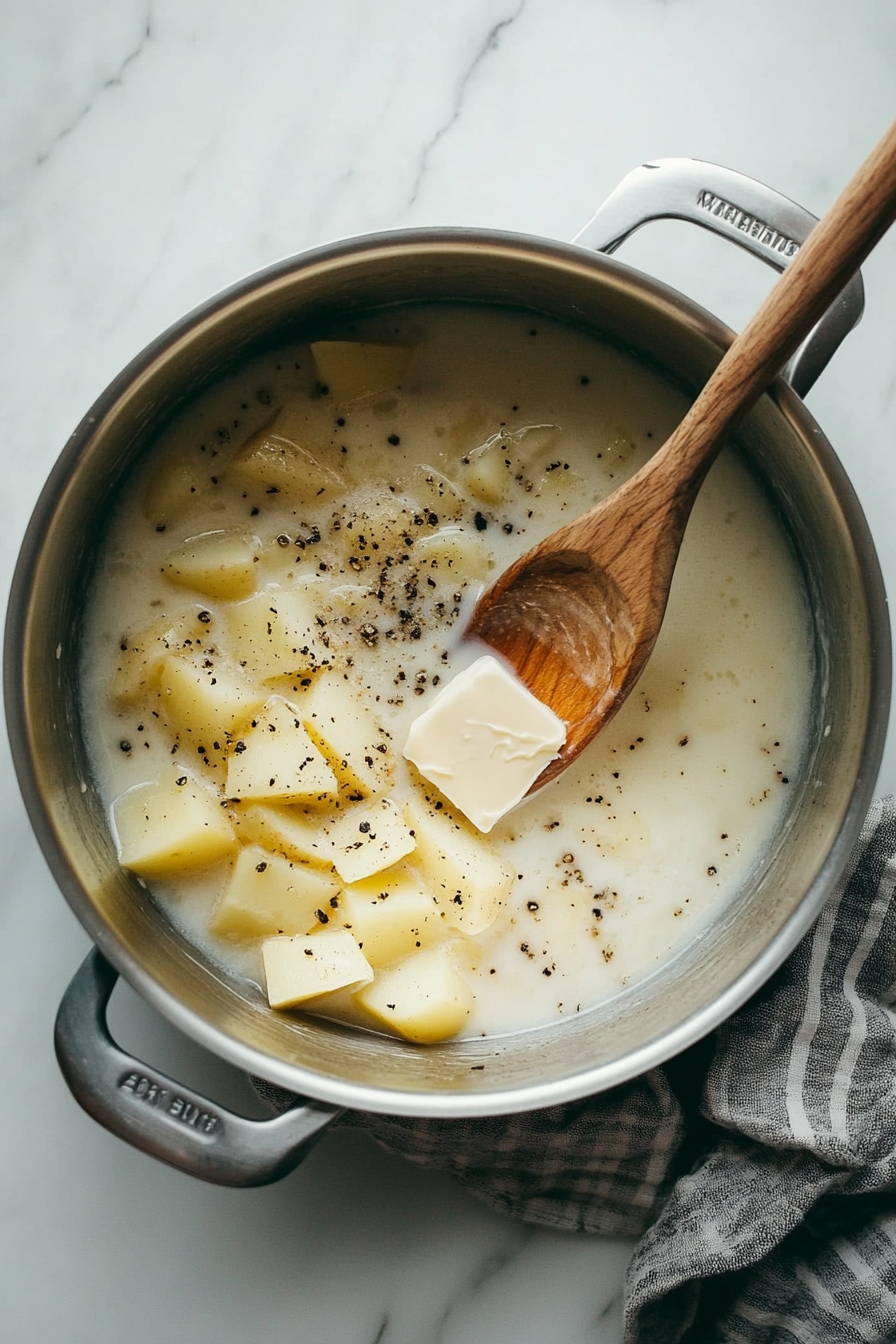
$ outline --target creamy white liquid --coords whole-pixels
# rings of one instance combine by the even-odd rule
[[[372,340],[409,342],[416,350],[401,390],[339,407],[318,392],[307,346],[296,346],[255,362],[196,402],[161,436],[156,458],[119,506],[92,596],[83,659],[84,704],[97,780],[105,802],[159,773],[171,759],[171,744],[147,705],[120,712],[106,694],[122,636],[188,604],[192,597],[160,576],[166,554],[203,531],[240,525],[258,544],[258,587],[317,575],[329,648],[396,743],[394,799],[420,786],[400,752],[410,723],[446,681],[482,651],[459,643],[466,619],[489,576],[631,475],[663,441],[687,408],[683,396],[619,351],[530,315],[442,308],[395,313],[356,329]],[[481,942],[470,1034],[503,1032],[580,1011],[654,970],[700,930],[740,887],[775,835],[800,770],[812,677],[806,609],[795,565],[780,527],[750,473],[727,451],[708,474],[685,537],[662,633],[644,675],[624,708],[563,777],[527,799],[496,825],[486,841],[507,856],[517,875],[509,905]],[[235,484],[226,471],[231,455],[286,401],[300,409],[312,441],[345,483],[310,506]],[[208,953],[262,983],[258,947],[215,943],[204,927],[227,877],[227,865],[157,890],[172,918]],[[158,532],[142,512],[146,484],[168,453],[203,478],[191,510]],[[509,460],[505,500],[494,504],[468,494],[466,458],[492,439]],[[481,560],[454,575],[428,570],[421,540],[447,526],[462,527]],[[224,604],[194,595],[217,619]]]

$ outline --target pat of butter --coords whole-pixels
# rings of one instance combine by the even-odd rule
[[[404,748],[404,756],[483,832],[488,832],[526,793],[549,762],[555,759],[566,738],[566,725],[495,658],[484,655],[440,691],[431,706],[412,723]]]

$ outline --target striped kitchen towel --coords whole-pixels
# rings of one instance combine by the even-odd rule
[[[416,1162],[446,1169],[492,1205],[528,1221],[581,1232],[640,1235],[626,1279],[625,1342],[633,1344],[896,1344],[896,799],[875,802],[839,887],[811,931],[764,989],[707,1040],[677,1059],[612,1092],[526,1115],[454,1122],[349,1114],[341,1123],[366,1128],[381,1143]],[[259,1082],[258,1089],[280,1108],[293,1098]]]

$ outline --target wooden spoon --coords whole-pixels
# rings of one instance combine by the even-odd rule
[[[574,522],[564,525],[516,561],[479,599],[465,634],[490,646],[510,664],[524,684],[567,724],[567,740],[558,758],[546,767],[529,792],[541,787],[570,764],[621,705],[642,672],[658,636],[684,531],[697,493],[728,431],[754,404],[896,217],[896,126],[895,122],[786,268],[749,324],[731,345],[680,425],[652,458],[632,478]]]

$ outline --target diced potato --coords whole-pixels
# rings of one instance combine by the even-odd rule
[[[264,488],[266,492],[283,493],[300,503],[309,504],[322,501],[342,487],[341,477],[323,461],[323,453],[309,442],[317,435],[298,406],[287,405],[265,426],[242,446],[234,456],[230,469],[247,482]]]
[[[390,867],[413,851],[415,840],[401,813],[390,799],[379,799],[367,804],[350,808],[328,827],[328,836],[332,849],[332,860],[338,874],[347,882],[357,882]]]
[[[356,1000],[388,1029],[416,1043],[432,1043],[448,1038],[460,1031],[470,1014],[474,1000],[472,990],[458,968],[452,948],[446,944],[424,950],[378,973],[373,981],[356,994]]]
[[[381,1031],[386,1025],[381,1017],[368,1010],[361,1001],[356,986],[332,991],[308,999],[301,1005],[307,1012],[326,1017],[366,1030]],[[450,950],[458,971],[462,977],[474,973],[479,963],[479,946],[474,940],[455,933],[445,945]],[[382,969],[374,967],[375,974],[378,978]]]
[[[158,526],[164,526],[181,515],[194,503],[206,484],[202,474],[191,465],[184,463],[179,454],[164,459],[148,481],[143,500],[143,512],[148,521]]]
[[[485,502],[496,504],[503,500],[511,477],[513,459],[508,456],[506,446],[502,441],[490,444],[489,449],[470,459],[465,475],[468,487],[477,497]]]
[[[446,932],[446,936],[441,940],[450,951],[458,970],[462,973],[467,973],[471,974],[477,970],[481,963],[483,950],[480,942],[475,938],[456,929],[449,928]]]
[[[310,345],[319,383],[328,390],[333,400],[340,403],[352,401],[383,389],[394,387],[399,383],[410,361],[412,351],[410,347],[348,341],[318,341]]]
[[[391,778],[392,766],[388,755],[389,735],[380,726],[368,707],[360,703],[345,680],[332,675],[318,677],[300,703],[302,721],[312,739],[329,762],[340,784],[363,797],[387,788]]]
[[[446,526],[415,541],[414,558],[417,563],[432,570],[435,576],[457,579],[481,579],[486,576],[490,563],[484,547],[477,534],[461,526]]]
[[[262,951],[268,998],[272,1008],[288,1008],[302,1004],[306,1000],[342,988],[367,984],[373,977],[372,969],[350,934],[342,929],[323,930],[310,936],[277,937],[264,940]]]
[[[253,842],[302,863],[332,869],[332,849],[321,828],[319,819],[313,818],[294,807],[252,803],[232,808],[230,815],[238,836],[248,842]]]
[[[379,1031],[382,1025],[358,1003],[354,995],[358,987],[355,986],[315,995],[303,1001],[301,1007],[308,1013],[324,1017],[365,1030]]]
[[[113,803],[113,815],[121,864],[146,879],[172,878],[183,872],[209,866],[229,855],[237,846],[234,831],[218,797],[191,775],[176,762],[156,779],[130,789]]]
[[[264,680],[314,670],[329,665],[329,653],[321,638],[321,629],[316,618],[317,608],[314,600],[317,584],[305,583],[292,588],[266,587],[252,597],[231,607],[227,615],[231,646],[248,674]]]
[[[510,432],[522,463],[534,463],[539,454],[543,459],[557,456],[557,450],[561,434],[560,427],[555,424],[544,423],[524,426]]]
[[[170,553],[162,567],[162,572],[168,580],[182,587],[194,589],[211,597],[236,600],[247,597],[255,589],[255,551],[253,545],[238,531],[215,530],[188,539],[184,546]]]
[[[418,877],[409,872],[393,871],[349,885],[339,895],[335,916],[341,926],[349,930],[374,968],[380,967],[439,941],[448,933],[444,916]]]
[[[240,940],[279,934],[291,935],[304,934],[326,922],[331,912],[330,901],[338,894],[339,886],[333,877],[304,865],[297,865],[258,846],[250,845],[241,849],[222,897],[210,925],[211,933],[233,940]]]
[[[217,658],[175,655],[165,659],[160,676],[160,710],[162,719],[182,747],[204,758],[221,757],[235,728],[264,704],[267,695],[263,689],[257,689]]]
[[[340,539],[347,555],[365,566],[369,563],[379,566],[387,556],[412,547],[422,521],[420,502],[409,494],[396,491],[395,493],[362,487],[352,496],[343,516]]]
[[[331,589],[329,595],[330,601],[345,613],[356,617],[376,610],[375,590],[368,585],[356,584],[340,584]]]
[[[462,458],[463,478],[471,491],[486,503],[497,504],[506,498],[510,485],[522,476],[524,488],[531,490],[532,486],[528,481],[544,481],[543,469],[551,463],[550,453],[557,438],[557,427],[549,424],[539,424],[510,428],[503,428],[464,453]],[[539,455],[544,461],[540,466],[536,461]]]
[[[454,481],[429,463],[419,463],[414,470],[414,488],[426,510],[435,509],[441,518],[456,518],[462,515],[466,507],[466,494]]]
[[[172,634],[171,623],[167,617],[161,617],[138,632],[123,637],[120,642],[118,656],[109,686],[109,694],[113,701],[120,706],[133,704],[157,686],[162,666],[171,651],[169,638]]]
[[[338,792],[336,777],[302,725],[298,709],[282,697],[273,696],[240,731],[228,760],[226,791],[229,798],[267,799],[284,803],[313,798],[323,798]]]
[[[169,655],[184,648],[192,649],[213,644],[215,621],[213,613],[197,605],[172,615],[162,615],[135,633],[129,633],[121,638],[117,662],[110,683],[109,692],[115,703],[123,706],[135,703],[157,687],[164,662]]]
[[[413,863],[419,868],[428,887],[437,898],[449,923],[471,936],[481,933],[493,923],[510,892],[514,879],[512,870],[468,824],[446,810],[437,813],[421,802],[416,801],[406,806],[405,817],[417,843]]]
[[[552,458],[547,458],[539,464],[532,474],[535,485],[535,497],[540,498],[549,498],[563,501],[562,507],[569,507],[571,503],[576,502],[581,506],[586,497],[586,483],[580,475],[569,468],[569,462],[560,454]]]

